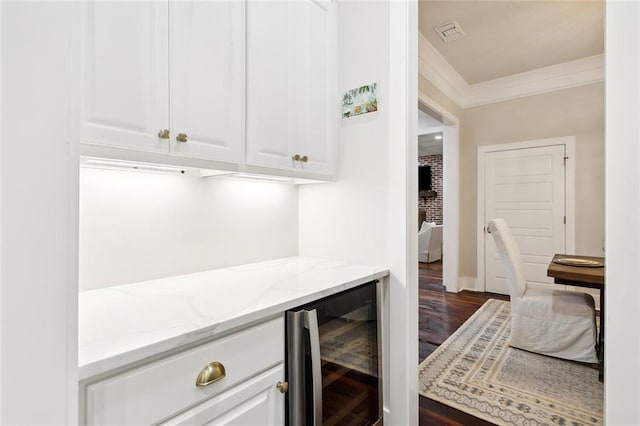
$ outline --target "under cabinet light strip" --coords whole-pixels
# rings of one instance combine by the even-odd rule
[[[236,180],[256,181],[263,182],[286,183],[295,183],[293,178],[272,176],[251,174],[243,173],[234,173],[230,174],[221,175],[205,176],[202,177],[209,177],[222,178]]]
[[[309,179],[265,175],[205,169],[181,168],[157,164],[141,163],[135,162],[86,157],[81,157],[81,167],[114,170],[148,172],[179,174],[193,177],[208,178],[222,178],[234,180],[291,184],[299,184],[320,183],[320,181]]]
[[[278,182],[285,183],[293,183],[293,179],[285,177],[268,176],[249,174],[241,173],[230,175],[230,177],[241,179],[264,181]]]
[[[135,171],[148,171],[168,173],[185,174],[185,170],[184,169],[168,166],[147,164],[145,163],[137,163],[131,162],[96,159],[85,159],[81,164],[88,167],[104,168],[124,170]]]

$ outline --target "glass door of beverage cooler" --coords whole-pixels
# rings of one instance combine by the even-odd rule
[[[344,425],[365,426],[382,424],[382,395],[379,308],[378,300],[380,291],[380,283],[374,282],[338,294],[287,312],[287,379],[289,383],[289,397],[287,402],[288,422],[289,426],[300,425],[316,426]]]

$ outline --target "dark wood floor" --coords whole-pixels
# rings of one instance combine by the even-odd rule
[[[474,313],[489,298],[508,300],[507,296],[494,294],[465,291],[458,293],[447,293],[442,284],[442,262],[427,264],[419,263],[419,358],[421,362],[441,344]],[[459,426],[492,425],[490,423],[472,416],[430,399],[420,396],[420,425]]]

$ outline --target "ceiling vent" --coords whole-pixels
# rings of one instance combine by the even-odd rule
[[[459,25],[457,21],[453,21],[438,26],[434,28],[435,31],[442,40],[447,43],[457,40],[465,36],[466,34]]]

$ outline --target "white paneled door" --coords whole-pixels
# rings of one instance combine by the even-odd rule
[[[523,260],[526,280],[530,286],[541,286],[545,287],[553,285],[553,280],[546,276],[547,267],[554,253],[566,253],[565,200],[566,196],[565,155],[566,145],[557,145],[489,152],[485,154],[484,169],[485,182],[484,193],[484,209],[485,225],[491,218],[504,218],[510,227],[517,243]],[[503,266],[497,255],[493,238],[485,232],[485,291],[503,294],[509,294]]]

